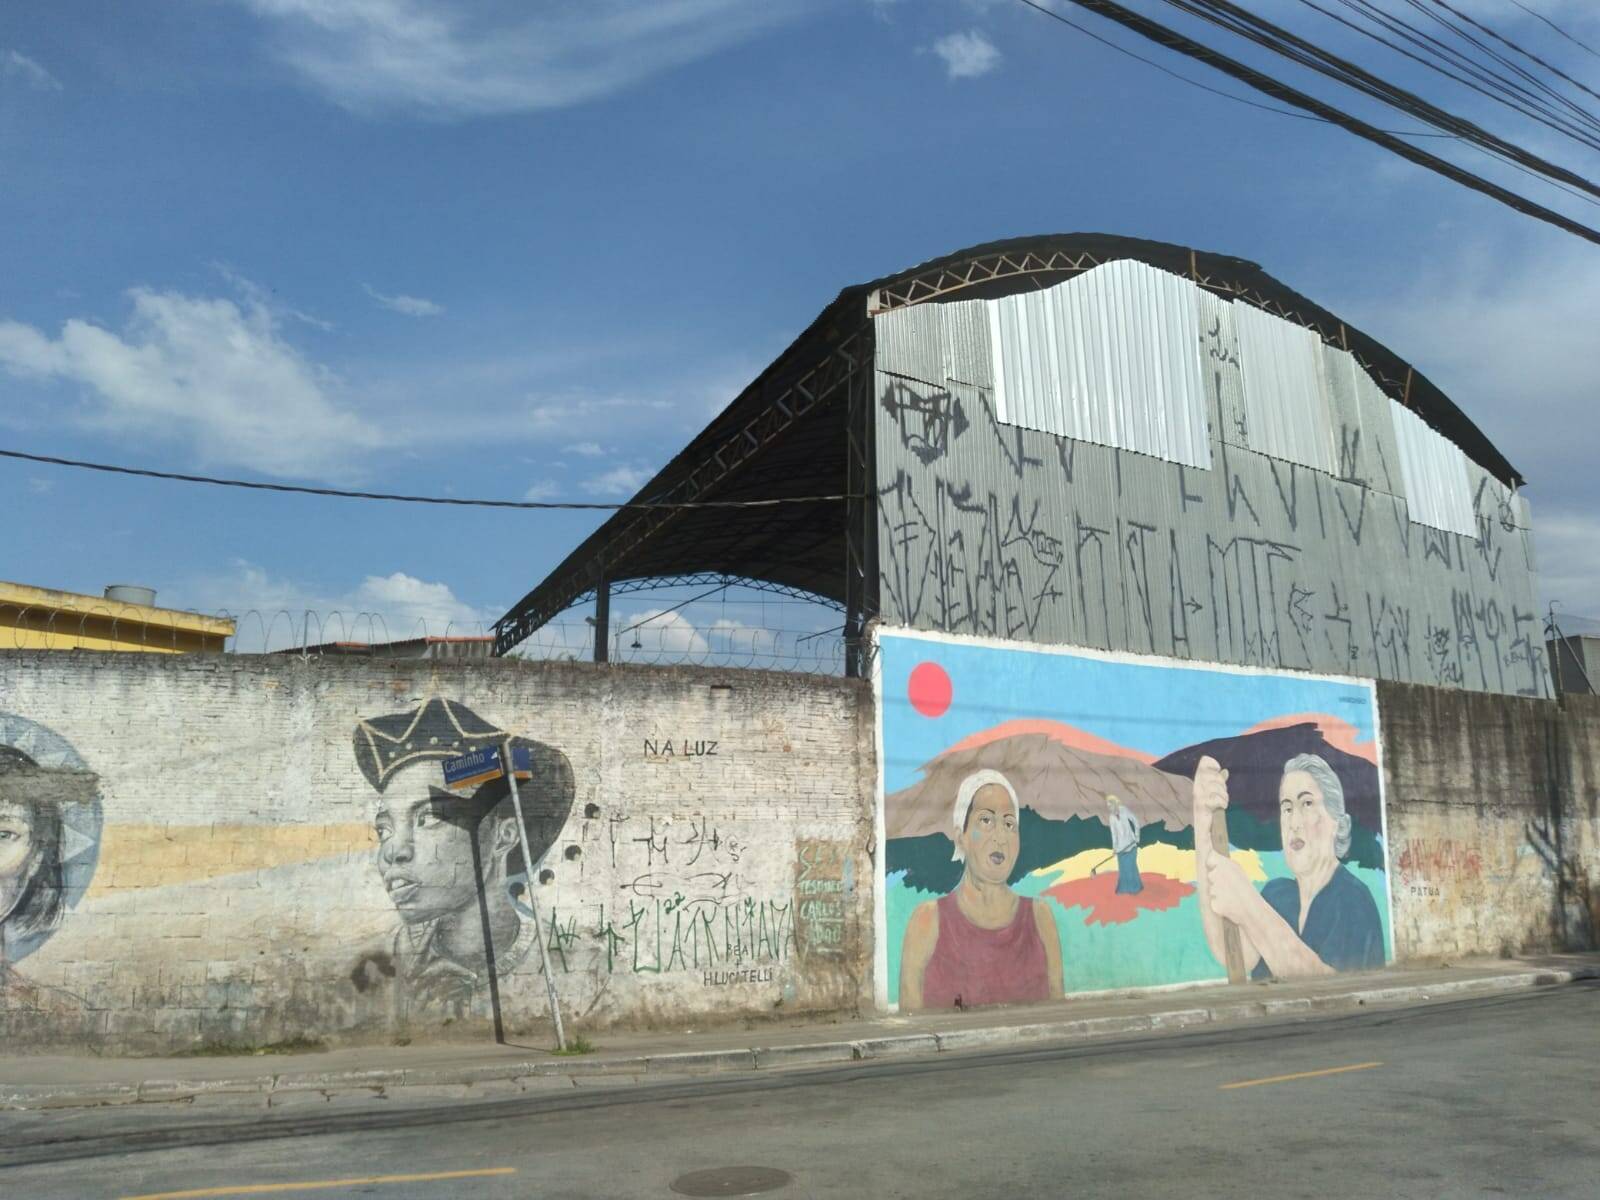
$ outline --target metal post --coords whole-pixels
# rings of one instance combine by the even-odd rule
[[[502,764],[510,786],[518,832],[523,858],[527,904],[534,923],[535,936],[545,977],[549,1004],[555,1028],[559,1050],[563,1051],[567,1048],[557,994],[545,942],[543,938],[533,894],[535,864],[531,854],[514,766],[511,742],[509,738],[502,745]]]
[[[610,599],[609,580],[601,578],[595,588],[594,635],[593,660],[598,663],[609,662],[609,603]]]

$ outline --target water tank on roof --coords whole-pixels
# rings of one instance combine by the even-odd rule
[[[105,588],[104,595],[106,599],[123,603],[147,606],[154,606],[156,591],[151,588],[133,585],[110,585]]]

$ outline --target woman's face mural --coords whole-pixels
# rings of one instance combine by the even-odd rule
[[[35,815],[32,806],[0,793],[0,924],[10,917],[25,893],[39,865],[39,849],[35,835]]]
[[[1292,874],[1297,877],[1313,875],[1337,860],[1336,848],[1338,823],[1328,811],[1322,789],[1308,772],[1297,770],[1286,773],[1280,782],[1279,795],[1280,828],[1284,858]]]
[[[965,826],[958,839],[969,873],[981,882],[1003,884],[1008,881],[1020,849],[1017,811],[1006,789],[997,784],[986,784],[974,795]]]

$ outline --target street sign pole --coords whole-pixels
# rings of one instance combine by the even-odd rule
[[[533,893],[535,864],[531,854],[517,780],[511,742],[508,737],[502,747],[502,765],[510,787],[523,861],[527,905],[531,916],[545,979],[549,1005],[553,1020],[559,1050],[563,1051],[567,1048],[557,994],[547,950],[540,925]]]

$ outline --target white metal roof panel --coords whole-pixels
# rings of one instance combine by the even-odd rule
[[[1091,270],[1048,289],[986,301],[996,416],[1003,422],[1208,469],[1211,461],[1200,360],[1197,291],[1188,281],[1133,260],[1119,260]]]

